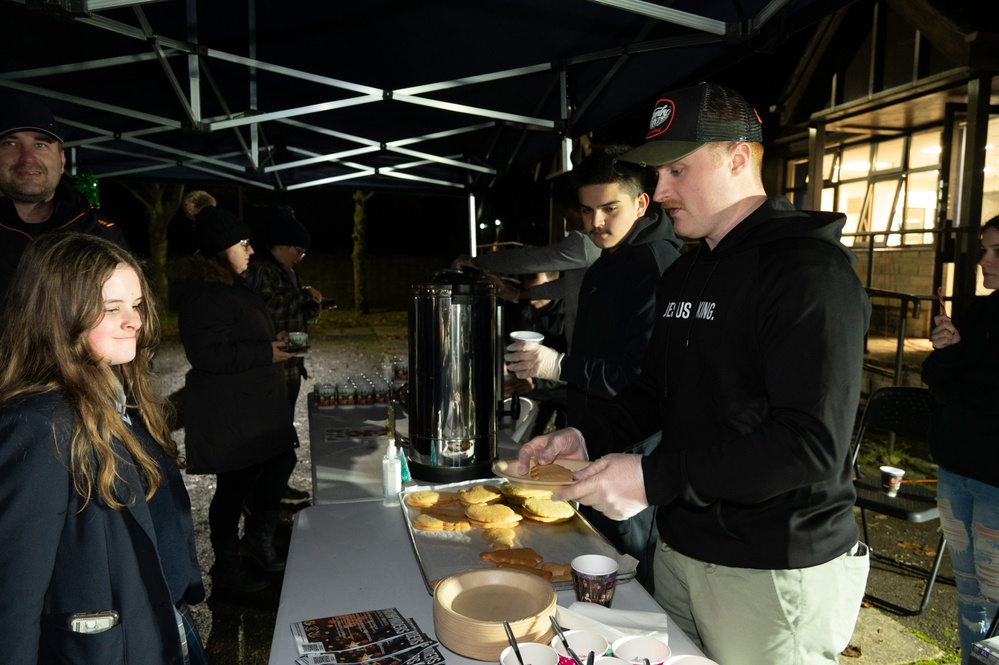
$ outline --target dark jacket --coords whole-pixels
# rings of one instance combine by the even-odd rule
[[[12,201],[0,196],[0,304],[4,301],[21,256],[32,238],[54,231],[72,231],[100,236],[126,248],[127,244],[120,228],[103,216],[98,209],[91,206],[87,199],[64,177],[57,186],[53,200],[54,209],[50,219],[43,223],[27,224],[21,220]]]
[[[233,276],[232,284],[226,283],[229,274],[211,260],[195,256],[180,262],[175,288],[179,301],[178,312],[181,340],[192,368],[187,374],[184,401],[185,442],[188,470],[191,474],[221,473],[242,469],[263,462],[298,445],[287,395],[283,365],[273,362],[272,342],[276,335],[270,314],[261,299],[248,288],[240,276]]]
[[[947,470],[999,488],[999,448],[996,444],[994,413],[999,400],[999,290],[986,297],[977,298],[968,309],[953,321],[962,338],[960,342],[932,352],[923,365],[922,378],[938,402],[931,421],[929,443],[934,460]]]
[[[308,293],[292,283],[287,271],[274,257],[271,252],[264,250],[251,259],[245,278],[248,285],[264,302],[270,312],[276,331],[299,332],[307,332],[309,316],[316,311],[314,302]],[[295,357],[284,362],[286,380],[292,381],[307,377],[303,358]]]
[[[164,482],[147,504],[141,480],[133,464],[120,463],[119,497],[131,497],[128,508],[114,511],[96,497],[87,504],[74,488],[68,465],[73,418],[70,407],[59,392],[20,397],[0,409],[0,532],[7,541],[0,552],[0,641],[8,665],[74,663],[82,665],[179,664],[183,662],[174,606],[182,597],[193,603],[204,597],[195,551],[189,500],[176,464],[138,427],[134,431],[158,459]],[[68,631],[67,622],[70,614],[115,610],[119,616],[118,625],[103,633],[85,634]],[[121,460],[131,459],[123,446],[114,442]]]
[[[580,290],[577,323],[569,353],[562,360],[561,379],[568,383],[568,412],[570,425],[578,424],[586,413],[601,409],[638,374],[655,319],[655,300],[656,286],[664,270],[678,258],[681,244],[674,234],[671,221],[661,210],[641,218],[627,238],[612,252],[605,250],[585,273]]]
[[[865,334],[870,316],[870,301],[852,268],[855,258],[838,240],[845,220],[842,214],[798,211],[783,197],[773,197],[735,227],[712,250],[705,244],[681,257],[663,276],[658,293],[659,317],[640,376],[618,395],[608,413],[586,422],[582,428],[592,457],[604,454],[661,429],[662,441],[642,463],[649,504],[659,506],[657,518],[660,537],[681,553],[708,563],[759,569],[794,569],[821,564],[846,552],[858,539],[849,453],[851,435],[859,399]]]

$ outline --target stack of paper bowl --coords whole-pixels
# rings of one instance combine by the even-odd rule
[[[518,570],[497,568],[468,570],[443,579],[434,590],[433,612],[436,637],[447,648],[457,654],[478,660],[497,661],[502,651],[509,644],[503,622],[508,621],[518,641],[548,643],[554,634],[549,617],[555,614],[556,592],[550,583],[533,574]]]

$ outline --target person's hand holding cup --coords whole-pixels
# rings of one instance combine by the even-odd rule
[[[307,348],[308,336],[307,332],[288,332],[286,347],[287,351],[293,353],[298,353]]]

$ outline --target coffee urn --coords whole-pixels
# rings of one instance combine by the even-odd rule
[[[495,287],[474,271],[444,270],[433,276],[429,282],[414,286],[409,314],[410,379],[408,397],[409,439],[405,443],[409,467],[413,478],[434,483],[455,482],[490,476],[496,449],[498,390],[497,361],[497,309]]]

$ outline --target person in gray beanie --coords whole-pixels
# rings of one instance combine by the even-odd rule
[[[277,330],[285,332],[307,332],[309,320],[322,310],[323,296],[316,288],[301,284],[294,268],[305,256],[311,245],[311,237],[305,226],[297,220],[291,208],[281,207],[274,210],[267,221],[266,238],[269,251],[261,253],[251,260],[246,276],[250,288],[262,298],[271,314]],[[284,363],[285,377],[289,403],[293,413],[299,395],[302,379],[308,377],[303,357],[293,357]],[[309,493],[288,486],[281,502],[290,507],[305,506],[309,501]]]
[[[295,452],[298,440],[287,398],[283,364],[295,355],[284,350],[286,342],[276,331],[272,317],[262,300],[248,287],[243,277],[253,253],[249,229],[238,217],[216,206],[214,198],[199,190],[185,196],[184,212],[194,223],[198,254],[178,262],[174,285],[178,303],[180,337],[191,368],[186,378],[183,408],[187,470],[191,474],[216,474],[217,482],[208,517],[215,564],[212,569],[213,591],[252,593],[263,590],[270,582],[262,573],[283,571],[286,559],[274,549],[274,533],[280,519],[281,499],[297,460]],[[245,503],[248,510],[242,540],[238,530]]]

